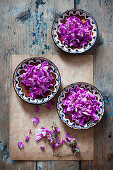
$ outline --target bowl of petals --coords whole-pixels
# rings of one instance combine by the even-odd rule
[[[60,73],[58,69],[54,63],[47,59],[42,57],[32,57],[34,58],[30,58],[26,59],[19,64],[16,68],[13,75],[13,85],[16,92],[19,97],[25,101],[32,104],[42,104],[47,102],[53,98],[55,96],[59,89],[61,81]]]
[[[104,113],[104,102],[102,94],[100,92],[95,86],[88,83],[82,82],[76,82],[78,83],[74,83],[67,86],[63,89],[58,98],[57,104],[57,108],[58,114],[62,121],[68,126],[75,129],[88,129],[94,126],[101,120]]]
[[[82,53],[88,50],[92,47],[93,47],[96,42],[98,35],[98,29],[97,24],[95,20],[92,16],[92,15],[85,11],[80,9],[78,9],[72,10],[74,9],[61,13],[54,21],[52,27],[52,36],[53,40],[58,47],[64,51],[70,53],[77,54]]]

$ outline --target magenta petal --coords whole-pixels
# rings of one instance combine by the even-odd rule
[[[18,142],[18,148],[21,149],[23,148],[23,142]]]
[[[45,149],[45,148],[46,147],[42,146],[40,147],[43,152]]]
[[[71,138],[69,134],[67,132],[65,135],[66,139],[70,140]]]
[[[41,129],[37,129],[36,132],[35,137],[35,141],[39,141],[40,139],[45,138],[48,132],[48,130],[46,128],[42,127]]]
[[[36,105],[35,112],[36,113],[40,110],[38,105],[37,107]]]
[[[32,119],[33,125],[37,126],[35,125],[38,125],[39,121],[40,120],[36,117],[35,117]]]
[[[50,109],[50,104],[47,102],[45,105],[47,109]]]
[[[25,139],[26,143],[29,139],[29,136],[26,136]]]
[[[56,145],[54,144],[52,145],[53,153],[55,151]]]
[[[51,101],[51,105],[54,105],[54,101],[52,99]]]
[[[31,129],[29,129],[29,133],[31,133]]]
[[[36,142],[40,140],[41,138],[42,140],[42,137],[37,135],[36,134],[35,139]]]

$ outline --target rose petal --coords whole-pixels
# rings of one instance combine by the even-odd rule
[[[36,105],[35,112],[36,113],[40,110],[38,105],[37,107]]]
[[[29,140],[29,136],[26,136],[25,139],[26,142],[30,141]]]
[[[23,148],[23,142],[18,142],[18,148],[21,149]]]
[[[45,148],[46,147],[42,146],[40,147],[43,152],[45,149]]]
[[[49,103],[47,102],[45,105],[47,109],[51,109],[49,108],[51,107]]]
[[[32,119],[33,125],[37,126],[35,125],[38,125],[39,121],[40,120],[36,117],[35,117]]]
[[[35,141],[38,141],[43,138],[46,137],[46,136],[48,132],[48,130],[46,128],[42,127],[41,129],[37,129],[35,133]]]
[[[29,133],[31,133],[31,129],[29,129]]]
[[[54,101],[52,99],[51,101],[51,105],[54,105]]]

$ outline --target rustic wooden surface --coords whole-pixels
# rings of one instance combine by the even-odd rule
[[[0,141],[2,144],[2,146],[0,142],[0,170],[63,170],[61,169],[70,170],[112,170],[113,168],[113,101],[113,93],[112,89],[113,83],[113,17],[113,0],[17,0],[19,1],[11,0],[0,0],[0,64],[1,62],[0,71]],[[13,54],[40,54],[45,56],[48,54],[64,53],[55,46],[52,40],[51,35],[51,27],[52,23],[56,16],[62,12],[66,10],[73,8],[78,8],[86,10],[93,15],[97,22],[99,29],[99,39],[97,45],[86,54],[94,54],[94,83],[97,87],[103,94],[105,99],[105,113],[104,117],[100,123],[95,127],[95,146],[94,161],[75,162],[77,161],[66,161],[32,162],[26,162],[12,161],[7,158],[8,154],[8,150],[9,122],[9,99],[8,92],[10,88],[10,74],[9,70],[10,62],[10,56]]]

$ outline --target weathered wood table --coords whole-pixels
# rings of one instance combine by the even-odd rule
[[[90,170],[113,170],[113,103],[113,60],[113,2],[112,0],[33,0],[17,0],[19,1],[11,0],[0,0],[0,170],[29,170],[39,170],[63,170],[61,169],[70,170],[78,170],[83,169]],[[63,54],[63,52],[55,46],[51,37],[51,28],[53,20],[62,12],[68,9],[72,9],[73,8],[78,8],[83,9],[87,11],[93,15],[97,22],[99,30],[99,38],[96,46],[85,54],[93,54],[94,58],[94,83],[97,87],[102,93],[104,97],[105,101],[105,113],[103,118],[101,122],[95,127],[94,156],[94,161],[59,161],[37,162],[10,161],[8,157],[9,129],[9,97],[8,92],[10,88],[10,56],[13,54],[37,54],[46,56],[46,54],[54,54],[59,53]]]

